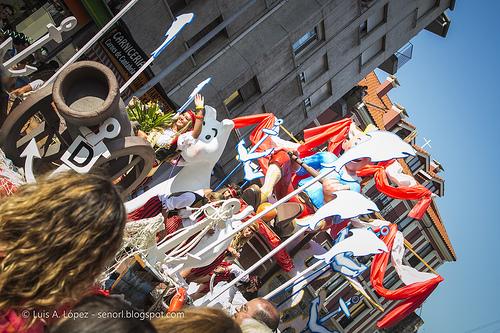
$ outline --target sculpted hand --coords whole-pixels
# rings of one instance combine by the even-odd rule
[[[199,109],[203,109],[204,107],[204,97],[200,94],[196,94],[195,96],[194,103],[195,101],[195,106],[197,110]]]
[[[322,183],[323,189],[323,194],[325,203],[330,201],[334,199],[334,192],[344,190],[350,190],[349,186],[341,184],[338,180],[334,179],[324,179]]]

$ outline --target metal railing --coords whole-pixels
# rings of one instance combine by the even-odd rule
[[[398,70],[412,58],[413,46],[414,45],[410,42],[409,42],[396,52],[395,55],[398,58],[397,67]]]

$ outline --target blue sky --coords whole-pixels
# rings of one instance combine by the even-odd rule
[[[498,256],[500,252],[500,221],[495,212],[500,206],[499,194],[500,172],[496,170],[500,163],[500,114],[498,98],[500,94],[500,19],[500,1],[486,1],[458,0],[454,11],[447,13],[452,21],[448,36],[444,39],[424,30],[411,41],[414,45],[413,58],[396,73],[401,86],[389,93],[392,100],[405,106],[410,116],[409,120],[417,126],[419,134],[418,143],[423,144],[423,137],[430,139],[432,148],[426,147],[433,157],[442,163],[445,170],[445,196],[437,201],[445,224],[458,256],[458,262],[444,264],[439,271],[445,280],[423,306],[422,315],[425,322],[421,332],[500,332],[500,272]]]

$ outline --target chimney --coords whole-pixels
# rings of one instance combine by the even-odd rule
[[[395,75],[391,75],[378,87],[376,95],[380,98],[381,98],[386,95],[389,91],[398,86],[399,86],[399,83]]]
[[[396,112],[401,115],[402,119],[404,115],[404,117],[409,117],[408,113],[407,112],[405,107],[397,103],[392,106],[392,110]]]
[[[405,108],[398,104],[394,104],[396,105],[392,105],[392,108],[386,111],[383,116],[383,120],[385,125],[385,129],[387,130],[391,130],[399,121],[408,116]]]

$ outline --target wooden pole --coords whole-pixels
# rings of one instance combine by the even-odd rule
[[[282,125],[280,125],[280,127],[291,139],[297,143],[302,144],[303,144],[303,142],[298,140],[295,136]]]
[[[439,275],[427,262],[414,251],[410,243],[405,239],[404,242],[405,247],[414,255],[433,273],[437,275]]]
[[[346,279],[351,286],[353,288],[357,291],[364,297],[368,300],[368,302],[378,310],[381,312],[383,312],[385,311],[383,307],[379,304],[363,289],[360,290],[358,286],[353,283],[350,279],[343,275],[344,274],[338,273],[340,274]]]

